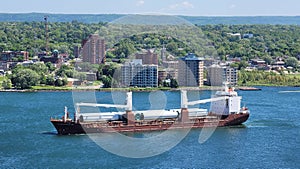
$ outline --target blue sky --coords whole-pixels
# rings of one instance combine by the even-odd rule
[[[40,12],[50,13],[87,14],[161,14],[181,15],[204,16],[275,16],[300,16],[300,0],[225,0],[2,0],[0,7],[0,13],[17,13]]]

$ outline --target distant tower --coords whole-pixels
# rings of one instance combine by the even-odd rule
[[[45,49],[47,53],[48,51],[48,37],[49,39],[48,34],[48,16],[44,16],[45,26]]]

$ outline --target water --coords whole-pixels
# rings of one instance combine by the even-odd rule
[[[0,93],[0,168],[56,168],[60,167],[67,168],[300,168],[300,110],[299,106],[300,94],[296,92],[281,93],[280,91],[299,91],[300,88],[280,87],[262,87],[262,91],[238,91],[243,98],[242,104],[251,109],[251,115],[244,127],[218,128],[205,143],[199,145],[198,140],[201,129],[193,130],[174,148],[157,156],[146,158],[127,158],[118,156],[104,150],[86,135],[56,136],[54,127],[49,121],[51,116],[62,115],[64,106],[68,106],[70,112],[74,112],[72,92],[49,92],[15,93],[4,92]],[[161,100],[167,100],[164,106],[164,101],[157,107],[163,106],[170,108],[179,108],[180,100],[178,92],[165,92],[166,98],[162,96]],[[152,106],[148,101],[149,93],[134,93],[134,109],[146,109]],[[111,103],[111,96],[109,92],[97,92],[97,101]],[[210,91],[201,92],[200,97],[206,98],[210,96]],[[131,137],[143,137],[143,134],[132,134]],[[152,99],[153,104],[158,100]],[[203,107],[209,108],[208,104]],[[161,145],[158,141],[157,146]]]

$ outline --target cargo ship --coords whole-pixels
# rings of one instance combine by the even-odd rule
[[[189,129],[194,128],[217,127],[233,126],[243,124],[249,117],[250,112],[247,107],[240,107],[242,97],[238,95],[234,88],[230,88],[225,85],[223,90],[217,91],[212,98],[208,99],[193,101],[188,101],[187,95],[187,91],[181,91],[181,109],[159,110],[135,111],[132,110],[132,92],[127,92],[126,104],[124,105],[85,103],[76,103],[76,110],[73,118],[69,118],[69,113],[65,107],[64,116],[59,119],[53,118],[49,119],[56,129],[58,135],[81,134],[111,132],[134,132],[155,131],[159,131],[173,129]],[[117,108],[124,109],[124,111],[112,112],[84,113],[80,113],[80,107],[104,107],[108,108],[112,107]],[[205,109],[194,108],[190,109],[187,107],[194,105],[207,103],[211,101],[211,108],[209,112]]]

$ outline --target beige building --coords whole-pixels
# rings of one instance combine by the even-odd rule
[[[207,75],[207,79],[208,85],[215,86],[222,86],[223,84],[223,82],[227,82],[228,84],[232,86],[236,86],[238,81],[238,70],[234,68],[226,67],[222,67],[218,65],[213,65],[209,67],[208,68]]]
[[[98,34],[92,34],[87,39],[82,42],[82,53],[81,51],[83,62],[88,62],[92,64],[100,64],[105,63],[105,43],[104,39],[101,39]]]
[[[203,63],[204,65],[203,59],[198,57],[194,54],[191,53],[179,60],[178,73],[178,82],[179,86],[194,87],[199,87],[203,86]]]

